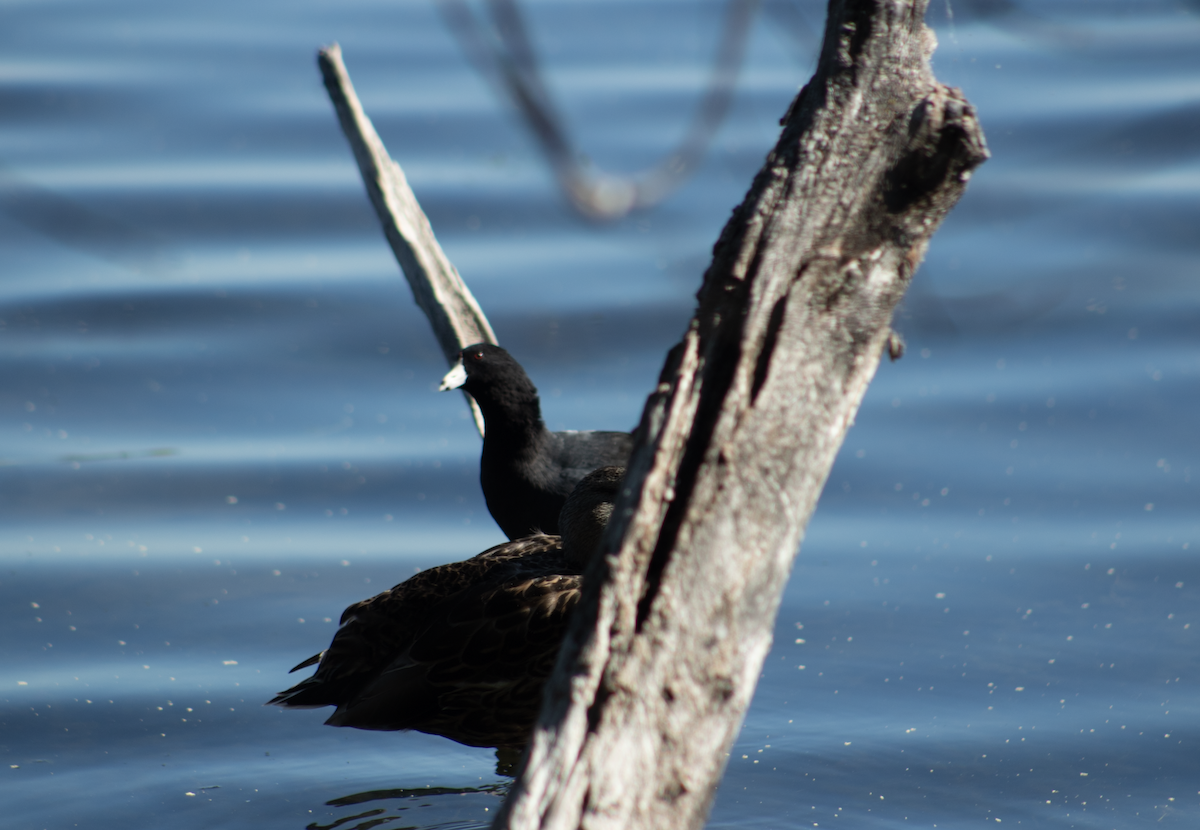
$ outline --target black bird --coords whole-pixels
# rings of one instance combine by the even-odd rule
[[[462,350],[458,364],[442,379],[441,391],[462,387],[478,402],[485,424],[480,479],[487,506],[494,520],[511,540],[533,533],[558,534],[558,516],[567,497],[577,483],[592,470],[609,465],[626,466],[634,442],[631,434],[622,432],[586,431],[549,432],[542,419],[537,391],[520,364],[503,348],[482,342]]]
[[[535,535],[496,546],[471,559],[429,569],[382,593],[346,608],[330,648],[296,666],[293,671],[318,663],[317,672],[268,702],[288,708],[338,707],[326,724],[374,730],[414,730],[440,735],[467,745],[518,748],[526,744],[541,702],[541,689],[552,670],[572,611],[579,601],[582,571],[595,551],[611,512],[624,470],[612,466],[593,472],[576,488],[563,511],[564,536]]]

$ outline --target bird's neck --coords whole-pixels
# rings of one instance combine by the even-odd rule
[[[536,390],[531,384],[528,388],[508,389],[476,398],[485,419],[485,444],[488,438],[502,439],[510,446],[536,443],[543,439],[546,429],[540,410],[540,405]]]

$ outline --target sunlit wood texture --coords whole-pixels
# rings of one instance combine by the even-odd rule
[[[416,303],[429,319],[439,344],[450,365],[457,361],[459,352],[466,346],[481,342],[497,343],[496,337],[485,315],[455,268],[441,248],[399,165],[391,158],[359,101],[342,60],[340,46],[334,44],[318,52],[318,61],[328,93],[353,152],[369,197],[381,222],[385,236],[411,287]],[[478,430],[483,434],[483,419],[475,402],[464,393],[473,413]]]
[[[627,483],[599,557],[585,578],[586,592],[550,683],[528,755],[495,828],[598,828],[659,830],[702,827],[771,642],[774,617],[801,538],[835,457],[889,340],[892,315],[941,220],[961,196],[973,169],[988,157],[973,109],[958,91],[937,83],[928,64],[936,39],[922,22],[927,0],[832,0],[818,70],[784,116],[782,135],[716,243],[691,325],[666,360],[658,388],[646,403]]]

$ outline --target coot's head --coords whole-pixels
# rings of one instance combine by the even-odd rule
[[[536,396],[536,389],[519,363],[504,348],[486,343],[478,343],[463,349],[455,366],[444,376],[439,391],[463,388],[478,400],[500,394],[526,396]]]
[[[626,471],[624,467],[610,466],[598,469],[590,473],[579,482],[568,497],[561,512],[559,523],[561,532],[564,558],[581,571],[598,548],[602,536],[612,513]]]

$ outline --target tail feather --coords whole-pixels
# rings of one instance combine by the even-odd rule
[[[264,705],[276,705],[287,708],[316,708],[324,706],[337,706],[351,697],[364,682],[364,678],[360,676],[353,676],[330,680],[323,680],[314,675],[286,690],[282,691]]]
[[[293,673],[301,669],[317,664],[325,653],[324,651],[312,656],[289,670],[289,673]]]

